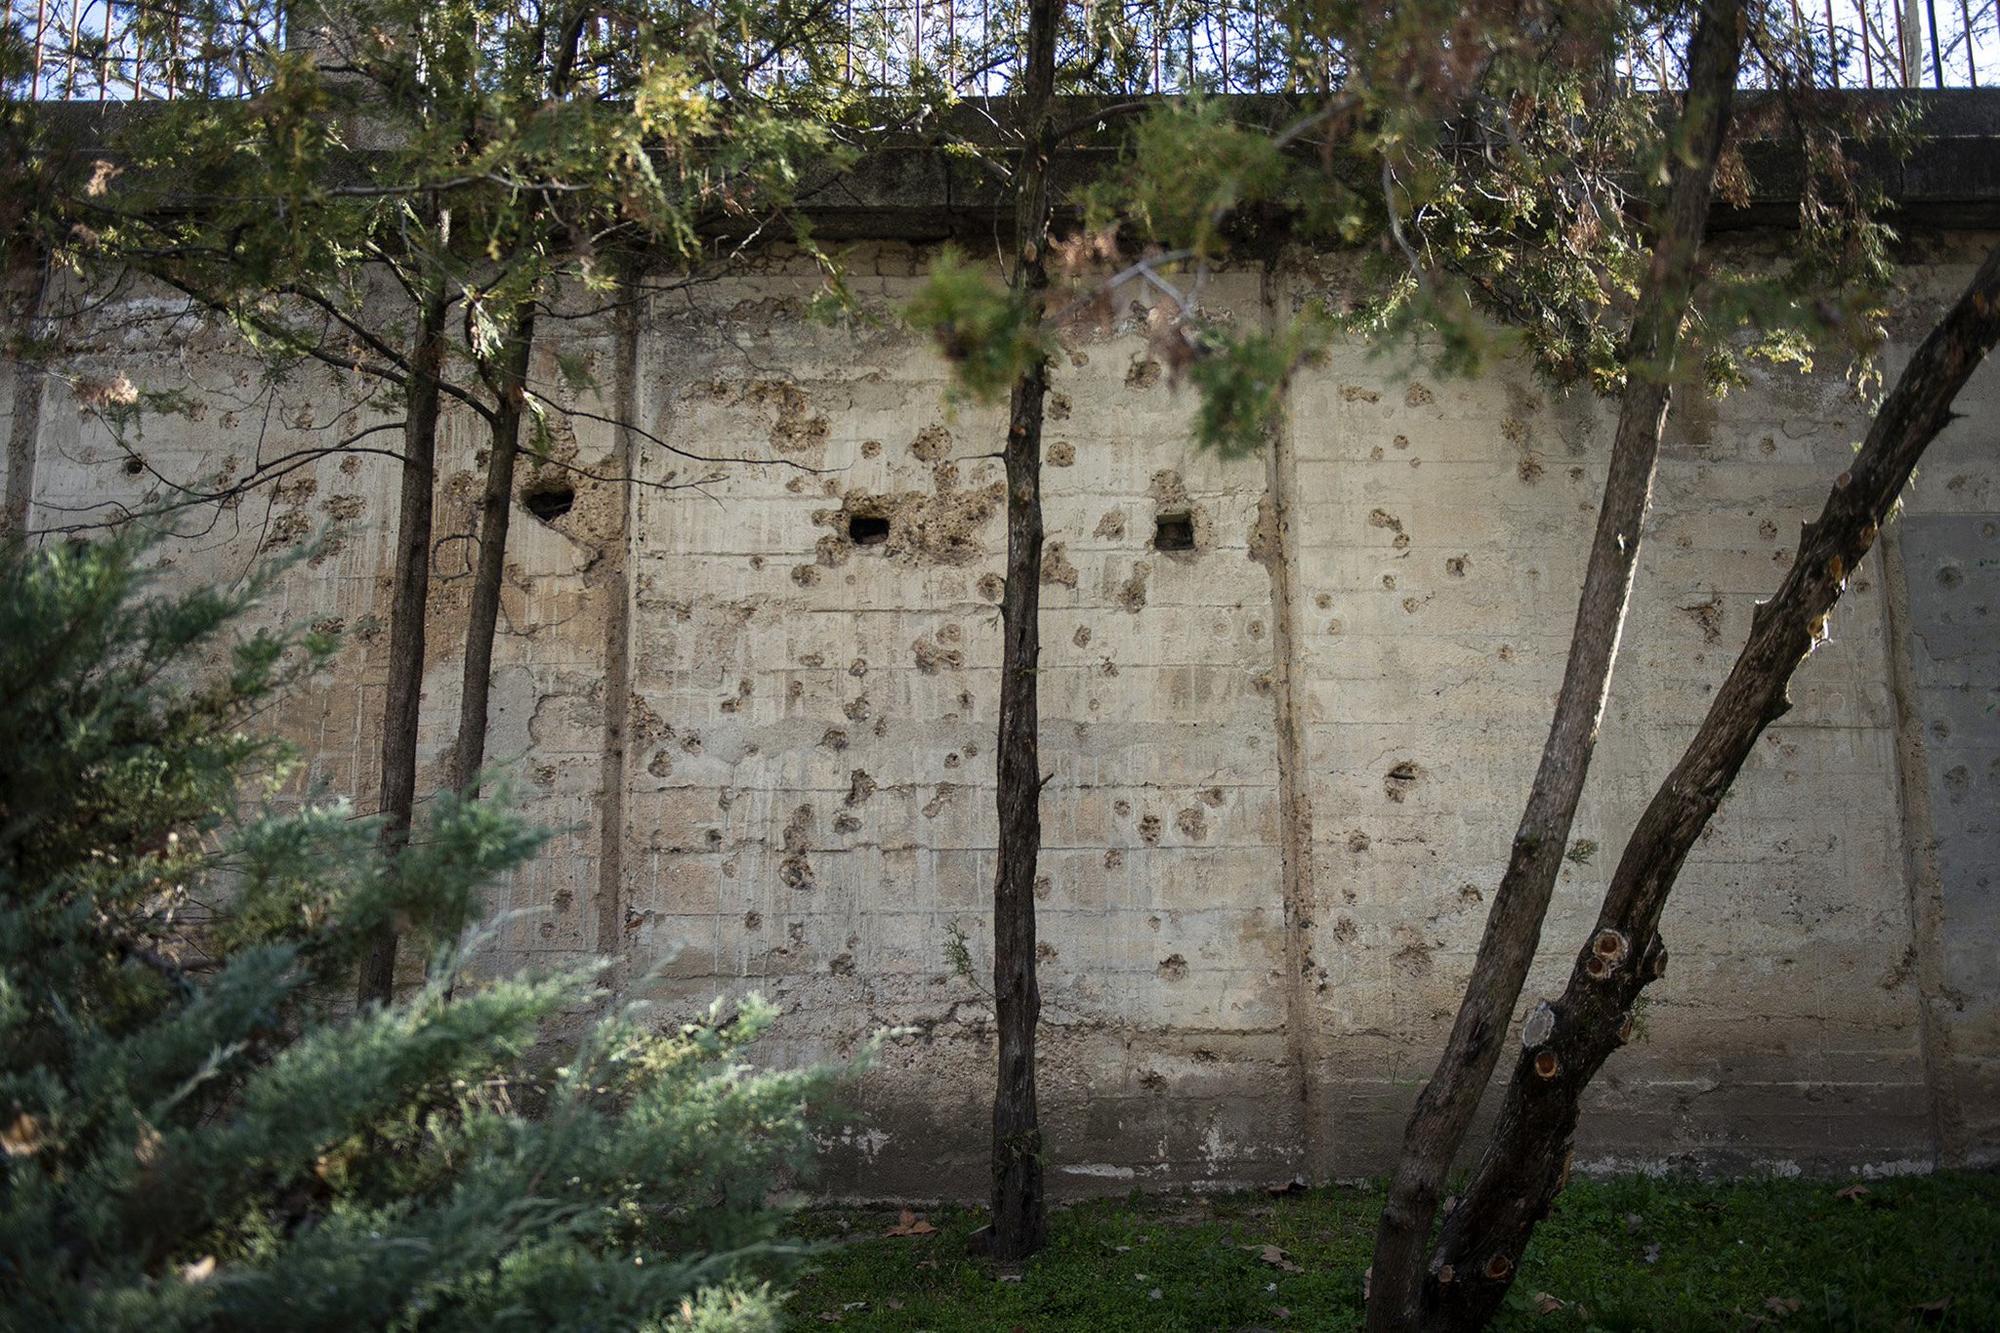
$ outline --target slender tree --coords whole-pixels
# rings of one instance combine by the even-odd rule
[[[314,38],[292,50],[265,44],[245,53],[266,84],[250,105],[188,100],[127,127],[116,148],[131,182],[112,191],[96,171],[63,204],[88,221],[83,259],[110,283],[137,271],[232,319],[275,365],[316,361],[389,387],[400,400],[403,472],[391,604],[379,799],[385,851],[402,846],[418,795],[416,766],[433,530],[437,426],[449,408],[476,413],[492,439],[479,515],[458,735],[446,782],[469,790],[483,762],[492,652],[523,420],[540,425],[556,404],[529,381],[537,313],[552,295],[573,288],[603,308],[696,280],[740,255],[746,239],[778,228],[811,246],[797,200],[846,161],[860,99],[834,70],[832,2],[675,4],[649,0],[516,11],[512,0],[373,0],[294,13],[294,25]],[[359,998],[379,1003],[393,983],[396,942],[387,924],[361,966]],[[605,256],[644,249],[656,274],[620,291]]]
[[[1989,254],[1962,296],[1922,343],[1882,404],[1852,466],[1836,477],[1818,517],[1803,527],[1795,558],[1774,596],[1756,607],[1747,640],[1687,749],[1652,798],[1622,853],[1594,929],[1578,953],[1562,997],[1539,1006],[1528,1022],[1491,1141],[1467,1190],[1446,1218],[1423,1288],[1423,1325],[1444,1330],[1483,1327],[1506,1292],[1527,1242],[1566,1180],[1581,1095],[1606,1060],[1629,1038],[1640,993],[1666,971],[1667,950],[1658,930],[1661,914],[1682,865],[1764,730],[1789,710],[1788,684],[1801,663],[1828,640],[1827,622],[1852,572],[1869,552],[1923,452],[1952,420],[1954,398],[2000,337],[2000,248]]]
[[[1040,996],[1037,978],[1034,888],[1041,835],[1039,805],[1046,779],[1041,771],[1038,728],[1039,602],[1044,533],[1040,474],[1048,357],[1039,347],[1029,355],[1011,389],[1004,455],[1007,484],[1007,564],[1002,610],[1003,640],[997,755],[998,864],[994,893],[994,988],[998,1037],[998,1077],[993,1110],[991,1224],[981,1243],[996,1259],[1019,1260],[1039,1250],[1046,1240],[1043,1145],[1037,1102],[1035,1055]],[[1054,103],[1056,41],[1061,0],[1029,0],[1023,81],[1015,115],[1025,141],[1015,179],[1015,264],[1012,282],[1026,320],[1039,326],[1046,303],[1051,204],[1049,175],[1057,143]]]
[[[1412,1112],[1378,1231],[1368,1308],[1371,1330],[1408,1329],[1416,1318],[1426,1250],[1443,1185],[1492,1073],[1533,958],[1592,756],[1638,561],[1660,444],[1678,366],[1680,334],[1693,293],[1715,172],[1730,118],[1746,25],[1739,0],[1708,0],[1702,7],[1688,52],[1689,83],[1669,156],[1669,179],[1657,220],[1651,263],[1632,318],[1625,381],[1606,480],[1554,716],[1458,1015],[1436,1068]]]

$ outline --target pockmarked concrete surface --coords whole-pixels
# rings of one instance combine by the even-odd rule
[[[1048,401],[1042,663],[1041,1082],[1054,1185],[1069,1192],[1379,1173],[1453,1012],[1550,715],[1603,476],[1614,406],[1550,388],[1505,358],[1471,381],[1439,377],[1417,349],[1344,345],[1297,380],[1286,425],[1263,454],[1223,460],[1188,443],[1192,395],[1147,353],[1143,306],[1067,336]],[[546,457],[523,469],[507,569],[488,756],[530,814],[557,831],[544,856],[496,892],[484,967],[566,966],[609,955],[613,988],[671,1019],[721,996],[761,990],[784,1010],[763,1059],[838,1057],[894,1027],[826,1157],[838,1193],[981,1195],[992,1068],[987,907],[994,873],[993,757],[1004,539],[1000,408],[955,398],[946,364],[893,320],[928,261],[921,246],[882,243],[857,251],[855,287],[877,319],[830,327],[804,318],[813,275],[776,257],[630,318],[566,321],[540,350],[533,379],[548,401]],[[2000,1150],[2000,913],[1993,890],[2000,784],[1999,368],[1984,369],[1914,484],[1886,545],[1857,568],[1822,646],[1687,865],[1665,923],[1673,966],[1590,1097],[1583,1165],[1905,1171]],[[45,533],[181,500],[154,557],[175,576],[234,580],[261,557],[302,552],[269,616],[344,630],[348,645],[329,682],[292,700],[282,723],[308,761],[287,797],[373,796],[398,463],[384,452],[318,452],[396,417],[379,390],[311,368],[270,387],[223,333],[159,304],[113,340],[85,382],[22,376],[5,395],[9,521]],[[1716,402],[1687,391],[1675,403],[1602,739],[1526,1001],[1558,987],[1632,824],[1689,736],[1867,419],[1842,367],[1752,369],[1750,386]],[[484,442],[477,419],[450,411],[441,444],[420,790],[435,789],[451,748]],[[1203,303],[1247,326],[1359,281],[1343,261],[1317,257],[1214,278]],[[1890,373],[1969,274],[1991,236],[1950,233],[1914,257],[1891,324]],[[115,437],[99,410],[123,378],[195,404]],[[302,461],[268,487],[215,504],[200,497],[287,453]],[[1750,231],[1721,242],[1721,262],[1756,264],[1784,239]]]

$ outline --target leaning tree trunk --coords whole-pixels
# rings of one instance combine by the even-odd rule
[[[379,842],[386,857],[395,859],[408,842],[413,812],[430,566],[436,443],[448,307],[443,281],[437,279],[424,291],[413,341],[403,436],[404,454],[391,607],[390,644],[380,751]],[[359,1004],[384,1003],[391,999],[398,938],[393,923],[383,922],[371,935],[361,961],[357,993]]]
[[[1410,1328],[1417,1317],[1427,1248],[1441,1190],[1495,1067],[1513,1009],[1531,964],[1592,756],[1633,581],[1671,387],[1680,325],[1686,313],[1710,200],[1715,164],[1729,119],[1740,54],[1740,0],[1712,0],[1704,6],[1690,49],[1690,90],[1674,137],[1678,144],[1648,276],[1633,318],[1624,391],[1605,487],[1554,716],[1457,1018],[1433,1076],[1416,1101],[1378,1231],[1371,1278],[1368,1327],[1379,1332]]]
[[[491,686],[492,660],[500,607],[520,433],[524,415],[526,377],[533,344],[534,312],[532,306],[518,314],[495,375],[496,410],[491,423],[489,452],[478,529],[478,552],[470,601],[452,785],[461,795],[476,797],[484,759]]]
[[[994,985],[999,1051],[993,1117],[991,1226],[975,1238],[976,1246],[996,1258],[1015,1261],[1035,1253],[1047,1239],[1042,1149],[1036,1094],[1035,1047],[1039,1012],[1034,887],[1040,843],[1039,803],[1042,787],[1038,739],[1039,592],[1044,534],[1040,487],[1041,445],[1048,364],[1039,353],[1013,385],[1005,450],[1008,543],[997,757],[998,866],[994,894]],[[1028,137],[1017,179],[1017,287],[1026,305],[1026,318],[1039,324],[1046,302],[1050,159],[1054,149],[1052,106],[1055,39],[1061,0],[1030,0],[1023,125]]]
[[[1803,528],[1796,557],[1775,597],[1755,608],[1749,638],[1685,753],[1654,796],[1624,850],[1590,939],[1583,946],[1561,999],[1538,1008],[1528,1024],[1493,1137],[1472,1184],[1446,1221],[1425,1293],[1426,1324],[1444,1328],[1476,1328],[1492,1317],[1534,1229],[1564,1183],[1581,1094],[1604,1061],[1629,1037],[1634,1005],[1644,987],[1664,972],[1667,954],[1656,928],[1679,869],[1764,729],[1788,710],[1787,685],[1798,666],[1826,636],[1826,619],[1856,564],[1865,556],[1923,451],[1952,418],[1951,403],[2000,334],[2000,248],[1995,248],[1958,302],[1923,343],[1883,404],[1853,467],[1836,479],[1819,518]]]

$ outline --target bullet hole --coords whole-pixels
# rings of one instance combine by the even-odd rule
[[[1157,972],[1161,979],[1168,981],[1181,981],[1188,975],[1188,963],[1183,955],[1176,953],[1161,961],[1158,966]]]
[[[550,523],[570,512],[575,502],[575,492],[573,487],[562,481],[547,481],[534,484],[521,495],[522,506],[539,521]]]
[[[1142,841],[1149,846],[1156,846],[1160,843],[1162,828],[1162,822],[1159,816],[1152,814],[1148,814],[1142,817],[1140,824],[1140,833]]]
[[[851,541],[860,546],[880,545],[887,542],[890,534],[890,520],[885,516],[854,514],[849,517],[848,534]]]
[[[1186,512],[1161,513],[1157,517],[1153,546],[1158,550],[1173,551],[1193,550],[1195,543],[1195,536],[1192,515]]]
[[[1945,565],[1937,571],[1936,580],[1940,586],[1948,589],[1957,587],[1963,580],[1962,571],[1954,565]]]
[[[1469,560],[1466,555],[1446,558],[1445,565],[1447,574],[1452,577],[1462,578],[1466,576]]]
[[[129,456],[123,465],[123,472],[129,476],[137,476],[142,474],[145,470],[146,465],[143,459],[137,455]]]
[[[1385,794],[1393,802],[1401,803],[1420,780],[1422,769],[1412,761],[1404,761],[1396,764],[1385,774],[1384,785]]]
[[[1347,841],[1347,848],[1350,853],[1360,854],[1367,851],[1372,843],[1368,834],[1359,830],[1354,830],[1349,833]]]

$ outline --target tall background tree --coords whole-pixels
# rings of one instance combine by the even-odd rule
[[[383,845],[392,852],[406,837],[415,804],[440,420],[456,410],[474,414],[488,434],[449,787],[472,790],[483,764],[493,656],[520,448],[558,467],[545,448],[564,403],[534,375],[538,311],[565,322],[599,317],[725,270],[749,237],[785,235],[808,246],[837,277],[833,258],[813,245],[798,199],[836,176],[871,123],[836,52],[851,33],[831,2],[526,6],[477,0],[445,7],[388,1],[292,11],[288,28],[251,31],[238,55],[260,90],[250,102],[184,96],[154,117],[131,117],[51,201],[51,214],[81,222],[60,249],[95,285],[91,300],[140,274],[233,323],[278,376],[315,363],[382,386],[403,412],[399,427],[379,421],[318,453],[341,451],[397,429],[402,473],[379,763]],[[393,984],[397,944],[387,929],[361,964],[360,998],[380,1002]],[[231,482],[232,495],[310,461],[292,457]],[[214,503],[229,497],[198,487],[169,504]]]

